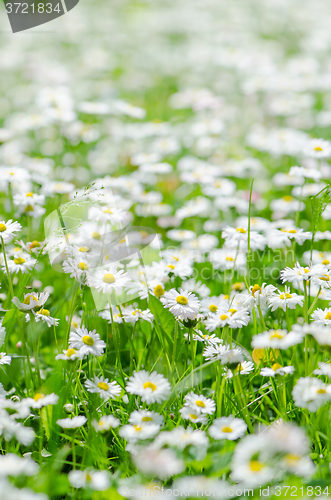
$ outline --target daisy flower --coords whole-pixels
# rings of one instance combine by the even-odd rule
[[[331,155],[331,144],[329,141],[322,139],[312,139],[309,144],[308,144],[304,150],[304,153],[308,156],[315,158],[322,159],[329,158]]]
[[[57,420],[56,423],[60,426],[65,429],[73,429],[78,428],[82,426],[87,422],[87,418],[86,417],[81,415],[82,416],[75,416],[72,418],[66,418]]]
[[[245,375],[251,373],[254,369],[254,363],[250,361],[243,361],[242,363],[238,364],[238,366],[233,370],[228,370],[227,377],[227,378],[231,378],[235,375]]]
[[[42,393],[36,393],[33,398],[26,398],[26,402],[31,408],[35,408],[39,409],[45,406],[58,404],[57,403],[60,397],[53,393],[46,395]]]
[[[243,436],[247,429],[247,425],[242,419],[238,418],[234,418],[232,415],[228,417],[223,417],[215,419],[210,427],[208,431],[210,436],[214,439],[222,439],[235,440]]]
[[[24,299],[22,303],[21,303],[17,297],[13,297],[12,301],[16,306],[20,310],[24,311],[28,311],[33,309],[37,309],[43,306],[46,302],[49,297],[49,293],[41,293],[31,292],[33,293],[24,294]]]
[[[262,287],[257,284],[250,286],[249,290],[249,294],[243,303],[243,307],[247,307],[251,312],[254,306],[254,305],[259,306],[264,309],[266,306],[269,298],[276,289],[273,285],[268,285],[263,282]]]
[[[303,336],[300,332],[292,330],[291,333],[281,329],[275,330],[272,329],[264,332],[254,336],[251,344],[253,348],[273,348],[286,349],[302,342]]]
[[[0,467],[2,479],[5,476],[18,476],[22,475],[29,476],[33,476],[37,474],[39,470],[38,466],[31,458],[25,457],[23,458],[13,453],[9,453],[0,456]]]
[[[70,332],[69,341],[69,348],[76,349],[80,350],[80,355],[84,356],[85,355],[92,354],[98,357],[102,355],[106,346],[105,341],[101,340],[99,334],[95,332],[97,330],[89,331],[85,327],[81,328],[77,328],[75,332]]]
[[[331,287],[331,272],[329,268],[324,267],[324,269],[321,269],[321,273],[316,275],[312,277],[312,280],[313,284],[318,286],[322,288],[326,288],[330,289]]]
[[[212,415],[215,411],[215,401],[202,395],[196,395],[193,391],[191,392],[185,396],[185,402],[184,406],[188,406],[189,407],[194,408],[200,412],[203,413]]]
[[[92,206],[88,212],[88,216],[89,220],[100,222],[102,225],[108,222],[112,225],[123,224],[128,221],[128,213],[121,209],[110,206],[102,206],[104,207]]]
[[[330,379],[331,377],[331,363],[318,362],[318,364],[319,368],[314,370],[314,372],[313,373],[317,375],[324,375],[329,377]]]
[[[69,483],[75,488],[87,488],[98,491],[104,491],[110,488],[110,479],[108,471],[99,471],[91,469],[87,469],[83,471],[81,470],[71,470],[68,475]]]
[[[80,359],[81,357],[80,353],[76,350],[72,348],[70,348],[66,350],[63,350],[63,353],[59,353],[55,358],[57,360],[73,361],[77,359]]]
[[[171,387],[169,382],[163,375],[159,374],[155,371],[150,374],[144,370],[138,372],[134,372],[134,375],[130,377],[126,388],[127,392],[140,396],[142,401],[148,404],[156,402],[160,403],[163,401],[167,400],[170,395]]]
[[[295,293],[291,293],[289,287],[285,286],[285,293],[278,290],[268,297],[268,305],[271,309],[272,312],[281,307],[285,312],[287,307],[290,309],[294,309],[298,303],[302,308],[303,305],[304,296]]]
[[[118,307],[114,305],[111,305],[113,319],[115,323],[123,323],[123,318],[121,313]],[[112,323],[112,319],[109,308],[107,308],[99,313],[99,316],[106,320],[111,324]]]
[[[117,266],[115,265],[108,266],[110,267],[95,270],[87,273],[87,282],[88,286],[94,288],[98,291],[101,291],[105,294],[110,294],[114,291],[116,293],[120,294],[123,290],[123,289],[131,280],[127,273],[122,270],[117,271]]]
[[[214,334],[210,335],[206,334],[203,334],[201,330],[195,330],[193,333],[193,340],[196,341],[202,342],[206,344],[217,344],[222,343],[222,340]],[[185,338],[189,340],[189,335],[188,333],[184,333],[184,338]]]
[[[141,440],[150,439],[154,437],[160,431],[160,426],[154,423],[148,423],[150,424],[131,425],[129,424],[122,427],[119,431],[120,436],[127,441],[134,442]]]
[[[129,423],[133,425],[139,425],[143,424],[145,425],[150,423],[154,423],[160,426],[163,424],[164,417],[158,413],[153,411],[145,410],[136,410],[131,413],[131,414],[129,418]]]
[[[323,383],[320,379],[309,377],[301,378],[300,377],[293,389],[292,394],[294,401],[295,405],[302,408],[307,408],[311,412],[316,412],[323,404],[331,399],[331,385],[327,385]]]
[[[1,352],[0,355],[0,365],[6,364],[10,365],[11,363],[11,356],[7,355],[6,354],[5,352]]]
[[[262,368],[260,372],[261,375],[264,376],[271,377],[275,377],[275,375],[280,375],[282,376],[288,374],[292,374],[295,370],[293,366],[282,366],[278,363],[274,363],[271,368],[267,367]]]
[[[204,321],[207,330],[211,332],[218,328],[222,328],[227,325],[231,328],[240,328],[247,325],[249,321],[249,314],[248,309],[244,308],[237,309],[235,308],[226,308],[219,308],[216,314],[211,316]]]
[[[316,325],[326,326],[330,327],[331,323],[331,308],[328,308],[323,310],[319,308],[317,309],[316,309],[312,315],[312,319],[313,319]]]
[[[150,449],[149,447],[139,450],[137,454],[132,457],[137,467],[144,475],[151,476],[155,476],[161,480],[165,480],[175,475],[179,474],[185,470],[185,464],[172,449]]]
[[[169,291],[164,293],[164,295],[160,298],[165,307],[169,309],[172,314],[176,317],[181,316],[181,318],[185,320],[190,319],[194,319],[194,316],[199,313],[200,306],[200,302],[196,296],[190,292],[180,289],[178,293],[174,288]]]
[[[208,360],[215,361],[220,361],[221,365],[232,365],[233,369],[235,369],[237,365],[242,363],[244,359],[243,355],[240,349],[236,348],[232,349],[230,345],[225,345],[219,344],[221,345],[211,345],[207,346],[203,352],[203,356]]]
[[[99,421],[95,420],[92,421],[92,425],[94,428],[96,432],[104,432],[117,427],[120,425],[120,421],[118,419],[111,415],[106,415],[101,417]]]
[[[233,228],[227,225],[222,232],[222,236],[225,240],[225,245],[230,248],[246,249],[248,242],[248,230],[241,227]],[[250,247],[252,251],[259,250],[264,250],[266,243],[266,238],[262,235],[255,231],[250,231]]]
[[[85,282],[86,277],[86,273],[89,269],[89,263],[85,260],[87,259],[80,259],[78,260],[74,258],[69,257],[66,261],[64,261],[62,266],[63,268],[64,273],[70,274],[70,277],[76,279],[79,283],[84,284]]]
[[[49,310],[45,309],[43,307],[38,311],[31,310],[35,318],[36,323],[37,322],[41,321],[46,323],[48,327],[55,326],[53,325],[57,326],[60,320],[52,317],[51,318]]]
[[[6,222],[4,221],[0,221],[0,235],[1,239],[3,239],[4,243],[8,243],[16,236],[15,232],[16,233],[22,230],[22,226],[17,221],[13,222],[12,219],[11,219]]]
[[[220,297],[218,297],[212,296],[214,297],[210,297],[204,298],[201,302],[201,313],[207,316],[211,316],[216,313],[221,304],[222,300]]]
[[[114,399],[120,395],[121,391],[121,387],[115,382],[109,383],[109,379],[105,379],[101,376],[100,378],[95,376],[93,381],[89,380],[89,379],[85,382],[85,386],[89,392],[94,393],[99,393],[100,397],[104,399]]]
[[[152,313],[151,313],[149,309],[147,309],[143,311],[137,308],[128,307],[123,309],[123,318],[126,323],[135,323],[140,319],[147,321],[151,323],[153,322],[154,317]]]
[[[282,283],[287,282],[292,282],[296,286],[300,283],[304,281],[308,281],[312,275],[312,271],[311,267],[303,267],[297,262],[293,268],[287,267],[280,272],[280,276]]]
[[[191,421],[193,423],[197,423],[206,424],[207,422],[207,414],[205,414],[201,413],[197,407],[198,406],[189,406],[187,405],[182,408],[179,411],[183,419]]]
[[[250,487],[252,488],[259,487],[273,480],[275,476],[275,469],[268,464],[268,446],[270,446],[269,442],[263,434],[259,435],[249,435],[240,440],[235,449],[232,460],[232,470],[231,479],[236,482],[243,482],[246,487]]]
[[[13,259],[9,259],[8,262],[8,269],[11,274],[14,273],[18,273],[20,270],[22,273],[26,273],[29,271],[34,267],[36,263],[36,259],[31,258],[29,255],[24,255],[24,257],[23,257],[16,255]],[[5,273],[6,269],[5,266],[3,266],[3,270]]]

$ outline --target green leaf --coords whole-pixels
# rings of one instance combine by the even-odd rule
[[[6,328],[6,332],[7,331],[11,330],[11,328],[16,316],[17,310],[18,309],[14,308],[6,312],[2,322],[2,326]],[[4,333],[0,333],[0,347],[4,344],[6,335],[5,331]]]
[[[16,314],[17,310],[18,309],[15,308],[8,310],[4,316],[2,324],[4,327],[8,324],[10,324]]]
[[[165,309],[161,301],[152,295],[149,295],[149,303],[151,310],[154,315],[156,320],[158,319],[162,328],[165,332],[170,338],[171,340],[173,339],[176,320],[172,313]]]

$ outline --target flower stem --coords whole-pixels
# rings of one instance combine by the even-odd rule
[[[257,305],[259,313],[260,320],[262,325],[263,331],[267,331],[267,330],[264,320],[263,314],[261,308],[261,306],[259,305]]]
[[[12,282],[9,271],[6,254],[5,250],[5,246],[4,241],[2,236],[1,235],[1,240],[3,252],[4,260],[7,274],[9,285],[10,294],[10,298],[13,298],[14,294]]]

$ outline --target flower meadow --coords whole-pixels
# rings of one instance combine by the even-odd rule
[[[68,14],[44,28],[24,34],[0,33],[0,263],[1,267],[0,312],[0,500],[99,500],[149,497],[286,498],[325,498],[331,495],[331,186],[331,3],[327,0],[257,0],[107,1],[82,2]],[[3,11],[0,23],[7,26]]]

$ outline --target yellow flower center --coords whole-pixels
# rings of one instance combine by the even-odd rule
[[[278,297],[282,300],[288,299],[292,298],[292,294],[286,293],[284,294],[282,294]]]
[[[330,281],[330,277],[326,274],[325,275],[319,276],[319,279],[323,281],[327,281],[326,282]]]
[[[103,278],[102,281],[108,284],[113,284],[115,282],[115,278],[113,274],[109,273],[106,273]]]
[[[144,389],[147,389],[148,388],[152,390],[153,393],[157,388],[157,386],[153,383],[148,381],[143,384]]]
[[[98,232],[93,232],[92,234],[92,238],[97,239],[95,240],[100,240],[101,238],[101,234]]]
[[[287,454],[286,456],[285,454],[285,459],[289,466],[290,465],[296,465],[299,460],[300,462],[301,457],[299,455],[293,454]]]
[[[278,363],[274,363],[272,366],[273,371],[275,371],[275,372],[279,369],[283,367]]]
[[[226,433],[230,433],[234,431],[233,430],[231,427],[226,426],[222,428],[222,432]]]
[[[228,317],[226,314],[222,314],[220,317],[221,320],[224,321],[229,318]]]
[[[84,270],[88,270],[89,268],[88,264],[84,263],[85,262],[81,262],[78,264],[78,268],[84,271]]]
[[[166,266],[172,270],[176,269],[175,268],[175,266],[171,264],[170,264]]]
[[[142,429],[142,427],[137,425],[134,425],[134,427],[135,431],[140,432]]]
[[[108,208],[106,209],[104,209],[103,212],[109,214],[113,214],[113,212]]]
[[[92,479],[91,475],[87,473],[86,476],[86,480],[87,482],[91,482],[92,480]]]
[[[93,346],[94,344],[94,340],[91,336],[87,335],[83,336],[82,339],[83,343],[89,346]]]
[[[71,348],[67,350],[66,355],[68,357],[70,357],[76,353],[76,350],[72,348]]]
[[[176,302],[182,305],[187,305],[188,301],[188,299],[184,296],[180,295],[176,297]]]
[[[331,320],[331,312],[329,312],[325,315],[325,319],[327,320]]]
[[[40,314],[46,316],[50,316],[50,314],[49,310],[41,308],[38,312],[38,314]]]
[[[205,408],[205,406],[206,406],[204,402],[200,400],[196,400],[196,402],[195,402],[198,407]]]
[[[235,291],[241,291],[243,288],[243,286],[242,282],[235,282],[232,287]]]
[[[287,232],[293,234],[297,233],[298,232],[294,229],[292,229]]]
[[[285,336],[281,333],[278,333],[277,329],[270,337],[270,339],[275,339],[273,338],[281,339]]]
[[[0,232],[2,232],[6,231],[7,228],[5,224],[1,223],[0,224]]]
[[[314,149],[315,151],[319,152],[323,151],[323,148],[319,146],[315,146]]]
[[[289,202],[293,200],[293,197],[289,195],[287,195],[283,197],[283,200],[287,202]]]
[[[30,301],[31,299],[37,302],[37,304],[39,303],[38,299],[36,297],[29,295],[24,298],[23,303],[27,305],[30,305]]]
[[[142,417],[142,421],[144,422],[148,422],[154,420],[150,417],[146,416],[144,417]]]
[[[26,197],[33,197],[33,192],[30,192],[26,194]]]
[[[321,389],[317,390],[317,393],[320,394],[325,394],[326,392],[326,390],[324,389]]]
[[[107,383],[100,381],[97,385],[100,390],[107,391],[109,389],[109,385]]]
[[[86,247],[80,247],[79,250],[79,252],[83,252],[84,253],[89,251],[90,250]]]
[[[232,316],[236,311],[237,313],[237,310],[233,308],[230,308],[229,311],[231,314]]]
[[[254,472],[258,472],[262,470],[262,469],[266,466],[259,461],[257,460],[251,460],[249,465],[251,470]]]
[[[23,264],[25,263],[25,259],[20,257],[18,257],[14,259],[14,263],[17,265]]]
[[[328,259],[324,259],[322,262],[323,265],[327,265],[331,263],[330,262]]]
[[[40,243],[38,241],[34,240],[30,245],[30,249],[37,248],[37,247],[41,247]]]
[[[160,285],[158,285],[154,288],[154,292],[155,296],[159,298],[159,297],[163,296],[165,292],[164,288]]]
[[[190,418],[193,420],[199,419],[198,418],[198,416],[194,414],[189,414]]]
[[[261,287],[257,284],[255,284],[252,288],[252,296],[255,296],[255,293],[259,291],[261,291]]]
[[[243,228],[237,228],[236,231],[241,233],[244,234],[248,232]]]
[[[42,393],[36,393],[33,398],[36,402],[39,400],[44,398],[46,396]]]
[[[209,310],[214,313],[215,312],[217,311],[217,306],[213,304],[212,303],[209,307]]]
[[[234,258],[233,257],[227,256],[226,259],[226,261],[234,261]]]

